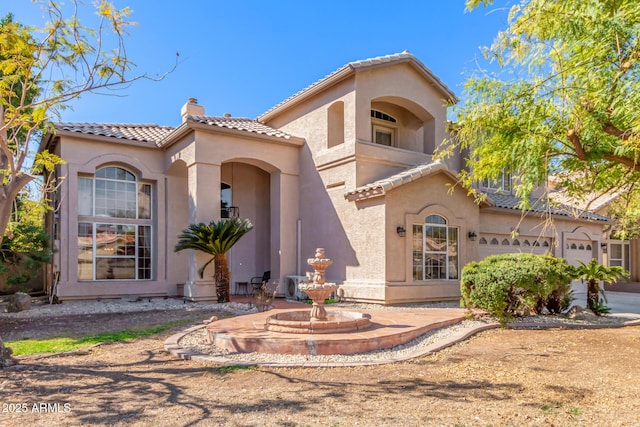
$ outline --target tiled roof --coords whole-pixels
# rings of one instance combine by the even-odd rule
[[[332,78],[350,69],[354,70],[387,64],[405,62],[411,61],[415,64],[426,74],[431,78],[436,85],[452,99],[456,99],[455,95],[434,73],[412,54],[406,50],[400,53],[382,56],[361,60],[350,62],[291,96],[268,110],[258,117],[259,120],[273,111],[295,99],[313,90]]]
[[[198,123],[225,128],[249,132],[258,134],[278,137],[287,139],[291,138],[291,135],[274,128],[265,125],[255,120],[249,118],[229,117],[197,116],[195,115],[189,115],[186,120]]]
[[[174,129],[173,127],[154,125],[156,124],[114,124],[92,123],[59,123],[54,126],[58,130],[116,138],[136,141],[156,143],[164,138],[171,133]]]
[[[59,123],[55,125],[56,129],[65,131],[137,141],[146,142],[156,144],[170,137],[175,128],[167,126],[161,126],[153,124],[113,124],[91,123]],[[201,116],[189,115],[186,119],[191,122],[263,135],[278,137],[286,139],[290,139],[291,135],[268,126],[249,118],[225,117]]]
[[[545,199],[539,198],[531,198],[530,203],[531,207],[530,212],[539,213],[549,213],[555,215],[586,219],[598,221],[608,221],[608,218],[597,214],[554,201],[550,205]],[[520,198],[512,195],[493,193],[489,193],[488,198],[494,203],[495,207],[516,210],[520,210]]]
[[[345,193],[345,198],[351,201],[365,199],[385,194],[388,191],[426,176],[439,172],[443,172],[447,173],[453,177],[453,174],[443,162],[439,161],[420,164],[393,175],[360,187],[358,187]]]

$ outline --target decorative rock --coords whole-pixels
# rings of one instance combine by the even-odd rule
[[[213,316],[207,320],[202,321],[204,322],[202,323],[207,324],[214,322],[218,320],[218,318],[217,316]]]
[[[571,319],[578,320],[591,321],[595,320],[599,317],[591,311],[587,309],[585,309],[580,306],[574,306],[567,312],[566,316]]]
[[[22,311],[29,310],[31,306],[31,298],[28,294],[21,292],[17,292],[9,298],[9,304],[6,309],[7,312],[12,313],[16,313]]]

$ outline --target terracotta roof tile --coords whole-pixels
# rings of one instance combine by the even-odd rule
[[[439,172],[444,172],[453,175],[445,164],[439,161],[435,161],[417,165],[395,174],[368,184],[356,188],[347,192],[344,196],[349,200],[360,200],[385,194],[388,191],[426,176]]]
[[[291,135],[274,128],[270,127],[250,118],[228,117],[200,116],[189,115],[186,120],[208,125],[249,132],[259,134],[278,137],[287,139],[291,138]]]
[[[155,143],[161,140],[172,132],[175,128],[166,126],[161,126],[153,124],[116,124],[94,123],[59,123],[54,126],[58,130],[94,135],[103,136],[142,142]]]

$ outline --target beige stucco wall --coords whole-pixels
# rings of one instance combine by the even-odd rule
[[[326,273],[329,280],[373,285],[371,299],[385,300],[387,223],[384,199],[355,203],[345,201],[344,193],[356,187],[399,172],[411,166],[430,161],[434,146],[445,137],[446,110],[440,93],[412,67],[405,63],[356,72],[344,80],[309,99],[286,110],[266,123],[294,135],[305,138],[306,144],[300,153],[300,215],[302,230],[298,264],[302,274],[306,269],[306,258],[312,256],[315,247],[325,247],[327,255],[335,261]],[[397,116],[406,126],[398,128],[402,148],[385,147],[372,143],[370,110],[377,107]],[[340,102],[338,110],[344,118],[344,143],[329,147],[329,129],[336,126],[330,123],[331,111]],[[427,122],[422,130],[420,121]]]
[[[299,153],[301,142],[229,132],[210,131],[206,128],[197,128],[193,132],[165,149],[169,163],[183,161],[189,171],[194,171],[193,178],[189,179],[191,221],[206,222],[220,218],[220,182],[232,185],[232,204],[240,208],[240,217],[251,221],[255,226],[230,252],[228,258],[233,282],[246,282],[255,276],[261,276],[264,271],[271,271],[271,277],[284,287],[284,276],[295,272],[297,244],[298,196]],[[208,267],[202,279],[197,274],[197,269],[209,258],[197,254],[190,254],[191,258],[187,284],[189,289],[212,285],[213,266]],[[200,298],[196,289],[194,299]],[[204,170],[203,174],[195,171]]]
[[[386,264],[387,268],[385,300],[389,303],[397,303],[417,301],[458,299],[460,295],[459,280],[429,281],[418,281],[413,279],[412,264],[412,224],[423,224],[428,215],[436,214],[445,218],[448,225],[458,229],[459,271],[476,257],[476,245],[467,238],[468,232],[477,230],[479,223],[479,207],[465,191],[459,188],[450,193],[449,186],[455,182],[443,172],[411,183],[387,193],[387,229]],[[397,226],[403,226],[407,233],[405,238],[398,237],[396,230]]]
[[[126,143],[115,144],[110,141],[63,135],[59,144],[61,157],[67,162],[60,170],[65,178],[60,189],[60,211],[59,240],[56,245],[60,252],[59,261],[60,280],[58,284],[57,292],[60,299],[91,298],[131,294],[158,295],[175,294],[176,289],[175,283],[169,279],[166,267],[170,253],[166,236],[163,232],[166,221],[164,206],[166,193],[163,154],[146,144]],[[156,262],[153,266],[155,280],[134,282],[115,280],[96,282],[78,282],[78,250],[77,246],[78,230],[78,186],[77,178],[80,174],[93,175],[98,168],[109,165],[120,166],[134,173],[139,181],[152,183],[154,187],[154,205],[155,219],[153,226],[155,233],[154,249]]]

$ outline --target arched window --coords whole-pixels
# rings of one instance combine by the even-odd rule
[[[78,279],[83,281],[104,280],[151,280],[152,273],[152,184],[140,182],[133,173],[121,167],[109,166],[97,170],[94,176],[83,176],[78,178]]]
[[[496,238],[492,238],[490,242],[491,245],[498,245],[499,243],[497,239]]]
[[[549,247],[550,245],[548,241],[546,240],[545,240],[542,245],[544,247]]]
[[[505,239],[502,240],[501,245],[507,246],[511,245],[510,244],[509,240],[505,238]]]
[[[520,246],[520,241],[517,239],[515,239],[512,244],[514,246]]]
[[[459,267],[458,245],[458,228],[449,226],[445,218],[439,215],[430,215],[425,218],[425,224],[413,224],[413,280],[457,280]]]
[[[487,240],[483,237],[482,236],[479,240],[479,244],[482,245],[487,245]]]
[[[372,142],[382,145],[389,146],[397,146],[396,136],[397,119],[382,111],[371,109],[372,137]]]
[[[525,239],[523,243],[523,246],[531,246],[530,242],[526,239]]]
[[[592,247],[589,243],[588,245],[587,243],[586,250],[591,251],[592,251]]]

